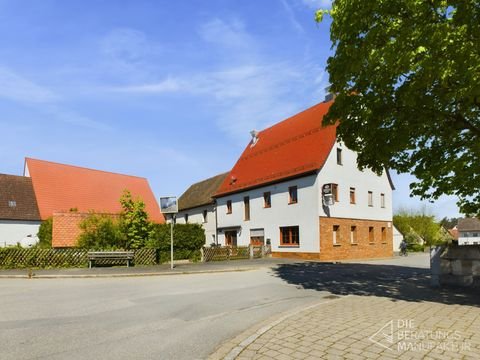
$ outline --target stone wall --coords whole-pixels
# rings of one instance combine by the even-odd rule
[[[480,245],[468,245],[462,246],[454,245],[450,245],[441,256],[441,262],[440,283],[446,285],[454,285],[470,287],[480,288]]]

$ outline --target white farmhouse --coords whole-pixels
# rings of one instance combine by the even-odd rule
[[[213,196],[228,174],[227,172],[214,177],[201,181],[190,186],[180,197],[178,201],[179,211],[176,216],[176,223],[182,224],[191,223],[201,224],[205,231],[206,241],[206,245],[217,244],[217,229],[216,206]]]
[[[37,235],[41,220],[31,179],[26,177],[10,175],[0,174],[0,247],[11,246],[19,244],[25,247],[31,246],[37,243],[38,239]]]
[[[368,170],[360,171],[356,165],[357,154],[336,141],[336,126],[322,127],[321,121],[332,102],[323,102],[260,132],[252,131],[252,140],[216,192],[217,241],[222,245],[241,246],[252,244],[271,244],[273,256],[324,260],[385,257],[392,256],[392,194],[393,186],[387,171],[380,176]],[[189,211],[189,221],[193,220]]]
[[[462,218],[464,219],[459,219],[457,227],[458,231],[458,245],[480,245],[480,219],[476,218]]]

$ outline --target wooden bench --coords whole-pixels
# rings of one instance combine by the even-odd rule
[[[127,267],[129,267],[131,262],[134,258],[134,251],[92,251],[88,252],[89,268],[92,268],[92,264],[94,265],[96,260],[125,260],[127,263]]]

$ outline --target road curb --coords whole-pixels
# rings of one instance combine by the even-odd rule
[[[75,278],[111,278],[134,277],[164,276],[183,275],[203,274],[214,273],[241,272],[257,270],[262,268],[255,268],[250,268],[233,269],[211,270],[192,271],[166,272],[144,273],[113,274],[77,274],[79,275],[71,274],[51,274],[39,275],[33,274],[32,276],[26,275],[0,275],[0,279],[40,279]]]
[[[278,315],[252,327],[243,332],[239,335],[222,344],[219,348],[208,357],[209,360],[215,360],[219,359],[228,360],[235,360],[241,353],[245,349],[261,336],[284,321],[300,313],[313,309],[322,305],[348,298],[351,295],[346,295],[334,299],[318,302],[318,301],[306,307],[299,307],[293,310],[289,310],[278,317]],[[231,348],[227,353],[224,347],[230,345]]]

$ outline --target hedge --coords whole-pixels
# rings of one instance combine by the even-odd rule
[[[205,244],[205,233],[203,228],[198,224],[176,224],[174,227],[174,260],[187,259],[194,261],[199,261],[201,257],[201,249]],[[171,224],[156,224],[154,227],[153,238],[148,241],[146,245],[149,248],[155,248],[160,250],[160,263],[170,261],[170,247],[171,237],[170,233],[171,229]]]

